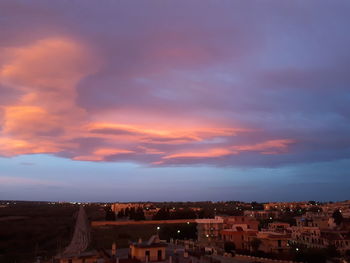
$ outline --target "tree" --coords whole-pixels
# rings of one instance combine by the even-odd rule
[[[308,208],[308,211],[311,212],[322,212],[323,211],[321,207],[317,206],[315,206]]]
[[[142,208],[140,207],[138,207],[134,213],[133,218],[130,219],[139,220],[145,220],[145,216]]]
[[[195,223],[191,223],[189,224],[169,224],[161,225],[159,231],[159,235],[161,239],[170,240],[171,238],[176,239],[196,239],[197,235],[197,224]]]
[[[235,250],[236,248],[235,243],[228,241],[224,243],[224,248],[225,252],[229,253]]]
[[[198,214],[198,218],[214,218],[214,212],[212,210],[205,208],[204,208],[200,210]]]
[[[297,250],[293,249],[294,253],[294,259],[295,261],[313,263],[324,263],[328,262],[327,259],[331,259],[335,255],[333,248],[329,247],[330,248],[308,248],[298,247],[299,249]]]
[[[309,203],[307,204],[316,205],[316,201],[311,200],[307,202]]]
[[[346,250],[345,255],[348,257],[350,257],[350,250]]]
[[[117,213],[118,218],[123,218],[125,216],[124,211],[124,209],[121,209],[118,213],[118,215]]]
[[[188,208],[185,208],[181,210],[177,210],[177,211],[172,213],[171,216],[172,219],[194,219],[196,218],[196,214],[192,209]]]
[[[328,245],[326,249],[327,256],[330,258],[339,256],[339,251],[338,253],[337,249],[335,245]]]
[[[169,210],[164,207],[163,207],[153,216],[153,220],[166,220],[170,219],[170,214]]]
[[[263,204],[258,203],[255,201],[251,202],[252,211],[253,210],[263,210],[264,208]]]
[[[254,238],[250,243],[251,246],[253,251],[256,252],[257,252],[262,242],[260,239],[256,238]]]
[[[128,208],[129,207],[125,208],[124,212],[124,216],[127,217],[129,217],[130,213],[130,209]]]
[[[334,222],[339,226],[343,221],[343,217],[341,212],[338,209],[334,211],[332,215],[333,219],[334,217]]]
[[[105,220],[108,221],[115,221],[116,217],[115,213],[112,210],[110,206],[108,206],[107,208],[106,206],[105,213]]]
[[[135,219],[135,216],[136,212],[134,207],[131,207],[129,211],[129,219]]]

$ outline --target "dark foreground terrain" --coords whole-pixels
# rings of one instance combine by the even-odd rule
[[[73,234],[77,213],[79,209],[79,204],[63,203],[33,202],[7,202],[1,201],[0,214],[0,263],[32,263],[38,257],[45,259],[49,259],[60,252],[68,245]],[[136,241],[140,238],[146,240],[155,234],[159,234],[161,239],[180,238],[195,238],[196,234],[196,224],[192,224],[143,225],[105,226],[92,228],[92,246],[96,248],[110,248],[113,242],[117,243],[118,248],[126,248],[131,241]],[[94,221],[105,220],[106,214],[106,210],[103,204],[85,204],[84,207],[90,221]]]
[[[7,205],[0,206],[0,263],[15,262],[19,263],[24,262],[33,262],[33,259],[37,256],[49,257],[55,254],[69,243],[74,227],[76,214],[79,206],[77,204],[63,203],[31,202],[11,202]],[[104,217],[104,210],[98,205],[88,205],[84,207],[90,219],[94,220],[98,220]]]

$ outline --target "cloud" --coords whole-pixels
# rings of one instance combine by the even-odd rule
[[[102,7],[91,1],[86,2],[84,12],[78,12],[76,7],[69,8],[62,2],[29,4],[4,1],[0,5],[5,17],[0,26],[2,45],[0,49],[0,155],[6,157],[24,154],[48,153],[78,161],[111,162],[131,161],[148,165],[180,165],[207,164],[221,166],[281,166],[293,163],[325,161],[345,158],[350,153],[349,93],[347,89],[350,80],[346,70],[350,65],[348,50],[350,40],[347,31],[349,5],[342,2],[330,4],[326,1],[318,2],[319,9],[314,11],[312,4],[303,2],[283,3],[271,1],[269,8],[260,3],[250,3],[174,2],[135,4],[127,1]]]
[[[288,152],[288,147],[291,143],[292,144],[297,142],[295,140],[287,139],[282,139],[278,140],[271,140],[260,143],[250,145],[246,145],[234,146],[232,148],[233,150],[238,152],[241,151],[252,151],[259,152],[263,154],[276,154],[286,152]]]
[[[228,155],[233,154],[233,152],[227,149],[214,148],[203,152],[187,152],[174,154],[163,157],[164,159],[183,158],[213,158]]]
[[[2,52],[7,56],[0,69],[0,83],[5,86],[19,91],[17,99],[10,104],[0,105],[3,112],[0,142],[2,145],[1,154],[5,156],[34,153],[56,153],[73,146],[63,138],[74,132],[75,126],[84,120],[84,110],[76,106],[74,101],[76,97],[75,85],[82,77],[92,71],[92,67],[87,64],[89,56],[79,44],[65,38],[46,38],[23,47],[4,48]]]

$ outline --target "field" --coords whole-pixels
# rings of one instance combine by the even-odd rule
[[[21,263],[34,262],[34,259],[39,256],[44,259],[49,259],[65,248],[69,243],[73,233],[77,213],[80,206],[73,204],[52,204],[44,202],[15,202],[6,207],[0,207],[0,263]],[[138,239],[147,240],[154,234],[159,234],[160,238],[170,240],[170,238],[195,238],[196,234],[196,224],[191,223],[189,224],[163,224],[108,226],[101,226],[92,228],[92,241],[91,246],[95,248],[110,248],[113,242],[116,242],[118,248],[127,248],[130,242],[138,241]],[[97,221],[105,219],[105,210],[102,205],[94,204],[84,206],[90,221]]]
[[[97,247],[110,248],[113,242],[116,242],[118,248],[123,248],[128,247],[130,242],[135,242],[140,238],[144,241],[148,240],[152,235],[159,234],[160,239],[169,241],[171,238],[176,239],[192,239],[196,238],[196,224],[192,223],[190,224],[166,224],[154,225],[150,224],[144,225],[131,225],[113,226],[109,226],[97,227],[93,228],[93,238],[94,246]],[[159,230],[156,230],[158,226]]]
[[[26,262],[33,262],[33,259],[37,256],[49,257],[56,254],[59,250],[65,247],[69,242],[74,228],[75,220],[75,216],[78,210],[78,205],[68,204],[50,204],[42,202],[16,202],[16,204],[12,203],[9,206],[0,208],[0,263],[15,262],[19,263]],[[104,216],[104,210],[96,205],[91,205],[86,207],[87,215],[94,220],[101,220]]]

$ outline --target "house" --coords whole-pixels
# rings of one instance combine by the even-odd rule
[[[158,261],[163,261],[167,258],[165,253],[167,246],[167,244],[160,241],[159,237],[157,235],[153,235],[147,242],[142,242],[141,238],[138,242],[132,243],[130,245],[130,255],[132,259],[135,259],[143,262]]]
[[[290,224],[289,223],[279,222],[272,222],[274,223],[269,223],[268,226],[268,231],[280,233],[287,233],[289,228],[290,228]]]
[[[256,235],[258,231],[257,230],[249,229],[248,230],[247,225],[242,224],[242,225],[236,224],[238,225],[234,225],[231,229],[225,229],[221,231],[221,236],[224,242],[230,242],[234,243],[236,249],[239,250],[243,250],[248,248],[247,243],[246,245],[246,240],[248,240],[248,236],[256,236]]]
[[[270,210],[246,210],[245,209],[244,214],[245,217],[249,217],[257,219],[274,219],[279,217],[280,215],[280,211]]]
[[[197,229],[198,241],[201,242],[205,242],[220,239],[221,230],[223,230],[224,226],[224,219],[221,217],[216,217],[213,219],[196,219],[195,221],[197,224]]]
[[[332,217],[317,215],[312,215],[312,216],[310,214],[303,216],[294,218],[296,219],[296,223],[298,227],[318,227],[321,229],[331,229],[336,227],[336,225],[333,218]]]
[[[297,227],[291,227],[292,231],[292,242],[295,244],[299,244],[306,247],[311,248],[326,248],[331,245],[335,247],[340,253],[344,253],[348,250],[350,250],[350,235],[348,230],[329,229],[321,229],[318,227],[301,226],[301,227],[295,226]]]
[[[227,217],[223,217],[224,221],[225,229],[229,229],[236,225],[246,225],[247,229],[258,230],[259,222],[255,218],[244,216],[231,216]]]
[[[273,203],[268,203],[264,204],[264,210],[285,210],[287,209],[294,210],[298,208],[308,208],[312,206],[313,205],[308,202],[271,202]]]
[[[272,253],[277,254],[286,253],[290,250],[289,243],[291,236],[288,234],[279,233],[267,231],[261,231],[254,235],[256,236],[252,235],[247,236],[246,244],[248,244],[249,248],[249,250],[253,251],[255,249],[252,245],[254,239],[256,239],[260,240],[260,243],[257,249],[266,253]]]

